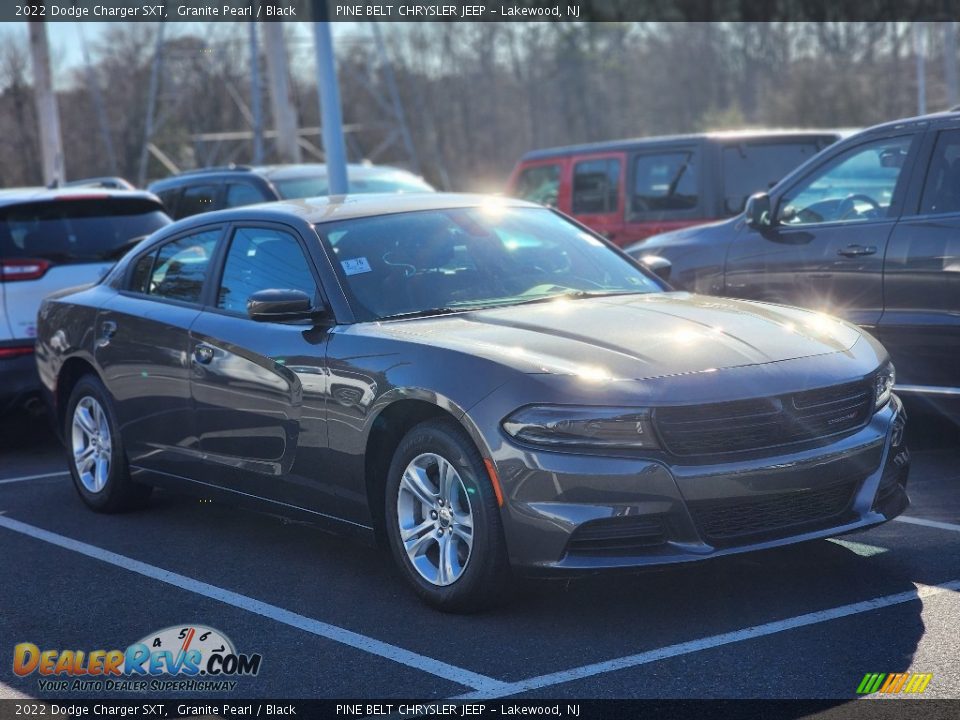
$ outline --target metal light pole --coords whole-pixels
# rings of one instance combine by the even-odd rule
[[[62,139],[59,119],[57,99],[52,83],[46,27],[44,21],[32,21],[28,23],[32,59],[36,105],[38,118],[43,172],[43,181],[45,185],[55,185],[65,180],[65,174]]]
[[[299,163],[301,159],[300,147],[298,143],[298,126],[296,113],[291,100],[287,56],[282,22],[265,22],[263,27],[269,81],[275,129],[277,133],[276,140],[276,150],[282,163]]]
[[[259,55],[259,48],[257,26],[257,22],[250,22],[249,27],[251,82],[251,100],[253,119],[253,163],[258,165],[263,163],[264,156],[263,147],[263,131],[262,100],[260,80]]]
[[[926,99],[925,34],[926,29],[922,23],[913,23],[914,43],[914,47],[916,58],[917,88],[917,97],[918,115],[922,115],[926,114]]]
[[[960,93],[958,93],[957,52],[956,21],[944,22],[944,50],[945,78],[947,89],[947,105],[949,109],[955,107],[960,99]]]
[[[313,0],[314,33],[322,135],[330,195],[345,195],[349,189],[346,162],[346,151],[343,132],[340,96],[326,0]]]

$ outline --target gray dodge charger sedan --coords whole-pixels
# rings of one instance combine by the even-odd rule
[[[153,486],[182,487],[384,540],[406,580],[424,600],[444,610],[473,610],[503,596],[512,571],[556,573],[686,562],[835,535],[885,522],[905,509],[909,455],[902,443],[905,419],[887,352],[869,335],[835,318],[787,307],[676,293],[597,235],[551,210],[515,200],[459,195],[369,196],[282,202],[205,214],[164,227],[135,248],[98,285],[48,298],[39,312],[37,355],[40,374],[63,436],[76,489],[90,509],[109,513],[143,505]]]

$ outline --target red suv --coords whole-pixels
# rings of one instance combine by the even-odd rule
[[[742,212],[746,199],[756,191],[765,191],[789,172],[841,137],[839,131],[751,131],[655,137],[539,150],[524,154],[512,173],[507,190],[509,195],[557,208],[599,232],[618,245],[625,246],[655,234],[734,216]]]

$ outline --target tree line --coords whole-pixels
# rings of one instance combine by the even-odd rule
[[[382,54],[363,23],[336,35],[338,67],[349,158],[418,168],[437,187],[459,190],[499,190],[516,160],[530,149],[627,137],[750,127],[828,128],[864,126],[916,113],[918,37],[926,60],[926,104],[929,111],[945,109],[953,96],[946,60],[957,63],[953,23],[924,23],[919,34],[912,23],[851,22],[599,23],[533,22],[529,23],[408,23],[382,26]],[[235,133],[251,129],[251,80],[247,26],[212,23],[204,36],[180,35],[166,42],[157,98],[153,151],[148,157],[147,178],[165,177],[171,163],[182,170],[209,164],[248,163],[253,159],[253,141]],[[133,180],[138,176],[158,25],[116,24],[90,46],[90,64],[64,71],[58,96],[68,178],[118,174]],[[35,185],[41,180],[29,55],[25,40],[0,36],[0,187]],[[291,27],[288,47],[294,103],[301,128],[320,126],[310,35]],[[305,162],[321,158],[320,137],[305,135],[301,144]],[[414,153],[400,139],[392,92],[399,98]],[[261,72],[263,119],[268,130],[272,124],[265,72]],[[267,138],[264,161],[276,161],[276,150]],[[98,114],[93,85],[99,89],[104,111]]]

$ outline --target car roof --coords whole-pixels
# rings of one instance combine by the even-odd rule
[[[631,149],[640,146],[651,146],[698,142],[705,140],[721,141],[738,140],[742,141],[751,140],[831,137],[838,139],[850,134],[850,129],[780,129],[721,131],[701,133],[666,135],[624,139],[556,147],[531,151],[521,156],[521,162],[526,161],[581,154]]]
[[[199,214],[182,219],[170,227],[178,229],[221,222],[280,221],[295,218],[312,225],[351,219],[433,210],[485,207],[509,207],[542,208],[542,206],[518,199],[491,195],[447,193],[371,193],[365,194],[330,196],[293,200],[287,200],[251,205]]]
[[[0,208],[20,204],[57,200],[89,200],[127,198],[154,201],[158,206],[158,210],[162,207],[158,198],[151,193],[143,190],[123,190],[75,187],[70,187],[51,189],[40,187],[26,187],[0,190]]]
[[[320,163],[313,164],[271,165],[255,167],[251,169],[270,179],[288,179],[308,176],[327,175],[327,165]],[[357,164],[347,164],[348,176],[355,179],[396,174],[414,175],[404,169],[383,165]]]
[[[204,168],[187,171],[154,181],[148,186],[153,192],[180,186],[194,180],[221,180],[233,178],[254,176],[268,180],[279,180],[306,177],[326,176],[328,167],[322,163],[300,163],[251,166],[244,165]],[[418,177],[405,169],[384,165],[363,164],[347,164],[348,177],[354,179],[381,177],[398,174],[414,177]]]
[[[881,133],[893,130],[909,128],[915,126],[920,126],[931,125],[935,126],[960,120],[960,112],[953,110],[939,112],[899,119],[879,124],[868,128],[864,130],[864,134]]]

